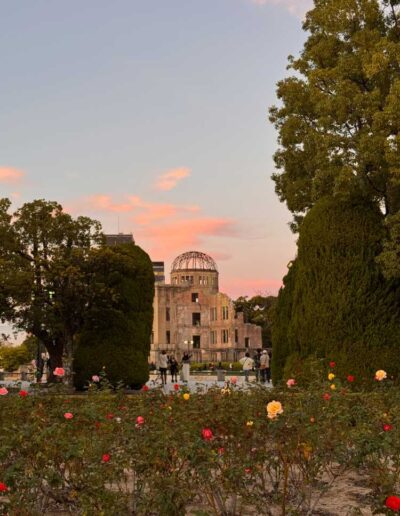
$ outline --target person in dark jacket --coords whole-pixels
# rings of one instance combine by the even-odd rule
[[[173,382],[177,382],[178,380],[178,375],[179,365],[177,361],[174,356],[170,356],[169,361],[169,365],[171,376],[171,381]]]

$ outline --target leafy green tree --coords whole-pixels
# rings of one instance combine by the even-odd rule
[[[248,296],[240,296],[234,303],[235,311],[244,313],[244,322],[255,324],[261,326],[262,330],[262,341],[263,347],[272,347],[271,331],[273,323],[274,306],[276,302],[277,298],[273,296],[267,296],[257,295],[249,299]]]
[[[113,293],[112,298],[104,298],[99,291],[99,297],[87,311],[85,323],[80,334],[74,362],[75,378],[75,385],[81,389],[88,383],[93,375],[97,375],[104,369],[108,379],[114,384],[121,383],[134,387],[141,386],[148,380],[149,374],[148,359],[153,319],[154,277],[152,263],[148,255],[139,247],[133,244],[125,244],[110,248],[93,250],[87,265],[93,276],[93,283],[103,285]]]
[[[374,371],[384,368],[391,375],[399,376],[400,369],[397,357],[400,344],[400,285],[398,281],[386,281],[376,263],[376,256],[380,253],[384,231],[383,216],[378,207],[368,200],[331,198],[319,200],[306,216],[301,226],[298,244],[298,255],[286,279],[278,300],[278,315],[275,322],[273,337],[273,370],[275,381],[281,379],[287,362],[294,362],[293,357],[303,360],[313,357],[336,361],[338,371],[345,375],[352,374],[359,379],[372,380]]]
[[[22,344],[18,346],[2,346],[0,349],[0,366],[6,371],[11,372],[16,370],[22,365],[28,364],[33,360],[34,356],[31,351],[26,344]]]
[[[361,195],[379,204],[386,215],[395,215],[400,209],[400,24],[397,0],[315,0],[315,6],[307,15],[303,27],[309,34],[299,58],[289,57],[289,68],[294,74],[278,83],[277,94],[281,104],[270,109],[270,119],[278,130],[280,147],[274,156],[278,172],[273,175],[279,197],[294,215],[293,229],[297,230],[305,213],[322,197],[335,194]]]
[[[10,203],[8,199],[1,199],[0,204],[0,314],[1,320],[10,322],[17,328],[33,335],[45,345],[50,357],[50,372],[66,362],[71,362],[73,343],[77,333],[82,326],[85,311],[93,296],[88,280],[88,275],[83,266],[94,245],[101,246],[103,239],[100,223],[85,217],[73,218],[64,212],[58,203],[41,200],[37,200],[25,204],[13,214],[9,213]]]

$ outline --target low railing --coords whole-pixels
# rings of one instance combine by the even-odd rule
[[[35,372],[18,371],[10,372],[4,371],[0,371],[0,382],[16,382],[23,381],[34,382],[36,379]]]

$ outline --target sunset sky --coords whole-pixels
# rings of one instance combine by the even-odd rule
[[[268,107],[275,103],[275,83],[286,75],[287,55],[300,52],[305,37],[300,22],[311,2],[303,0],[73,0],[58,2],[51,0],[0,0],[1,126],[0,151],[0,195],[10,197],[16,208],[24,202],[39,198],[58,201],[74,215],[88,215],[101,221],[106,232],[132,232],[136,242],[148,252],[153,260],[165,260],[168,273],[174,256],[189,250],[203,251],[214,257],[219,266],[221,289],[234,297],[259,293],[276,293],[295,250],[295,237],[289,231],[290,212],[277,199],[270,176],[274,169],[272,156],[276,147],[276,133],[268,121]]]

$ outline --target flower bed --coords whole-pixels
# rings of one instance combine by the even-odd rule
[[[223,390],[216,388],[203,395],[190,394],[179,388],[166,397],[161,390],[151,390],[132,396],[93,389],[87,395],[73,396],[60,393],[47,396],[3,393],[0,397],[0,513],[31,516],[61,511],[84,515],[182,515],[190,507],[202,507],[202,514],[314,514],[320,498],[351,472],[358,473],[369,493],[363,503],[382,514],[393,514],[399,501],[400,449],[400,392],[383,377],[371,393],[353,392],[355,380],[331,378],[303,392],[291,381],[285,389],[240,391],[234,384]]]

